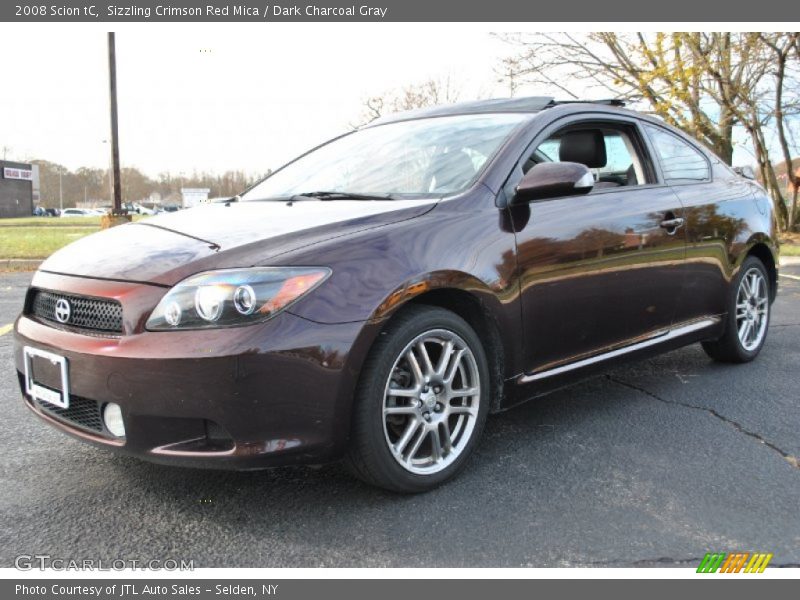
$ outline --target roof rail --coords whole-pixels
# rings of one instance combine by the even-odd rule
[[[621,99],[609,99],[587,100],[576,99],[576,100],[551,100],[551,106],[568,104],[585,103],[602,105],[620,107],[624,107],[627,103]]]
[[[624,101],[617,99],[583,100],[556,100],[551,97],[526,97],[491,99],[435,106],[386,115],[371,122],[364,126],[378,125],[393,122],[426,117],[504,112],[530,113],[565,104],[585,103],[621,107],[625,105]]]
[[[492,99],[441,105],[391,114],[378,118],[368,124],[373,125],[396,121],[416,118],[463,114],[474,114],[498,112],[536,112],[552,106],[554,101],[553,97],[524,97],[520,98],[508,98]]]

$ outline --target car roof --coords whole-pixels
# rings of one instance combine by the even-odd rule
[[[611,107],[624,107],[624,102],[615,99],[593,100],[576,100],[560,101],[548,96],[535,96],[537,97],[505,98],[483,100],[436,106],[391,114],[372,121],[368,126],[433,117],[480,114],[505,113],[527,113],[534,114],[546,109],[563,105],[579,104],[600,105]]]

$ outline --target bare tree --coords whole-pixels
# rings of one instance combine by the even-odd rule
[[[786,125],[788,103],[786,89],[796,83],[800,51],[796,33],[765,34],[742,32],[657,33],[653,34],[600,32],[588,34],[547,33],[504,35],[514,48],[514,55],[504,63],[508,77],[558,90],[574,98],[582,88],[628,100],[697,138],[730,165],[733,157],[735,126],[742,126],[751,139],[761,179],[769,191],[782,222],[790,225],[796,217],[796,194],[792,204],[794,217],[788,215],[770,154],[770,133],[776,130],[785,161],[791,154]]]
[[[649,112],[659,115],[667,122],[686,131],[703,142],[730,164],[733,151],[732,118],[718,106],[708,105],[701,70],[692,51],[682,34],[655,33],[649,36],[641,33],[617,34],[608,31],[586,34],[554,33],[514,34],[502,36],[515,47],[515,58],[520,69],[514,74],[519,80],[556,90],[572,98],[578,98],[583,89],[640,104]]]
[[[798,217],[798,194],[800,190],[800,170],[795,170],[792,152],[797,152],[797,145],[786,122],[788,115],[797,115],[800,104],[800,80],[797,76],[798,63],[800,63],[800,33],[795,32],[786,34],[760,34],[760,38],[770,50],[773,61],[773,74],[775,85],[773,116],[778,139],[786,170],[788,192],[792,193],[788,217],[788,228],[794,227]],[[787,90],[788,81],[793,81],[791,90]],[[786,96],[794,96],[790,99]]]
[[[373,121],[387,114],[423,108],[436,105],[453,103],[458,101],[461,94],[459,88],[454,85],[450,76],[442,78],[429,79],[419,83],[407,85],[398,89],[388,90],[377,96],[370,97],[365,100],[361,116],[358,124],[350,124],[354,129]]]
[[[508,86],[509,93],[509,97],[515,97],[521,83],[520,78],[521,67],[519,58],[512,56],[503,58],[500,67],[494,70],[498,78],[496,82],[502,83]]]

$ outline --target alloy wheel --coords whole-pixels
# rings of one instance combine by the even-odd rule
[[[417,474],[431,474],[441,472],[460,455],[469,442],[476,425],[481,397],[479,370],[473,352],[461,337],[449,330],[437,329],[422,333],[408,343],[396,359],[385,387],[383,406],[383,423],[385,439],[393,458],[407,471]]]
[[[740,281],[736,301],[736,324],[739,340],[743,348],[749,352],[753,351],[761,344],[766,332],[768,321],[769,301],[767,283],[761,271],[756,268],[750,268],[744,275]]]

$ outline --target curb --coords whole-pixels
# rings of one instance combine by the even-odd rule
[[[780,266],[796,266],[800,265],[800,257],[790,256],[780,256]]]
[[[36,271],[44,261],[44,259],[0,259],[0,271]]]

